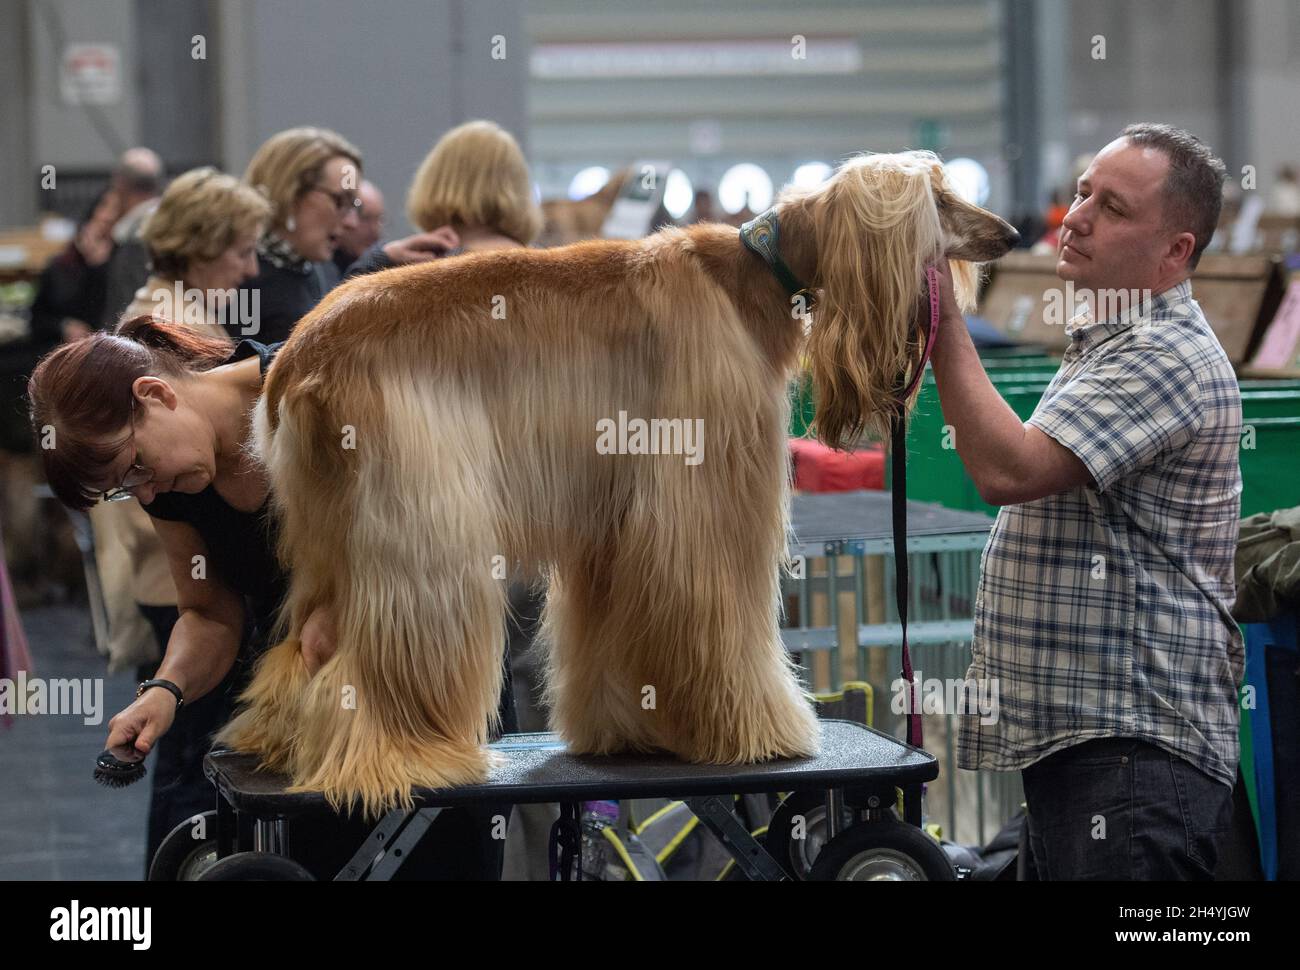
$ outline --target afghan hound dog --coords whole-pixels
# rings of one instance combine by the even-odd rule
[[[736,764],[816,754],[820,738],[814,713],[779,636],[780,570],[787,559],[789,382],[804,359],[812,371],[819,437],[836,448],[886,430],[901,378],[920,366],[925,337],[918,313],[928,263],[950,256],[959,303],[973,305],[977,262],[1000,257],[1018,238],[1008,223],[956,196],[934,154],[913,152],[855,156],[816,189],[787,189],[773,206],[785,276],[808,283],[796,298],[733,228],[715,223],[665,229],[638,241],[588,241],[558,249],[487,252],[389,270],[340,285],[297,325],[270,369],[253,418],[253,444],[271,479],[280,558],[291,573],[278,644],[265,653],[221,742],[290,777],[292,790],[323,792],[335,807],[361,805],[367,815],[413,804],[412,791],[485,781],[493,762],[486,746],[501,692],[507,576],[522,567],[547,583],[542,635],[552,725],[575,754],[663,751],[695,763]],[[322,605],[335,616],[337,651],[310,677],[299,650],[303,623]]]

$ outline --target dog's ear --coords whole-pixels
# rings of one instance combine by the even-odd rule
[[[950,266],[957,303],[963,313],[973,313],[976,308],[980,270],[980,264],[970,262],[963,260],[950,260]],[[948,178],[943,162],[936,156],[926,153],[931,160],[930,165],[931,190],[936,200],[936,208],[945,194],[954,196],[955,190]]]
[[[923,349],[915,319],[919,297],[924,291],[925,267],[940,253],[941,233],[928,164],[907,155],[861,157],[845,164],[811,200],[817,252],[817,283],[821,291],[809,335],[808,352],[817,408],[815,428],[820,439],[834,448],[848,447],[866,432],[885,441],[898,382],[920,364]]]
[[[974,313],[977,305],[979,281],[982,264],[959,260],[950,260],[949,264],[958,306],[963,313]]]

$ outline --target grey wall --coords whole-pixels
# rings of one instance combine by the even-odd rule
[[[217,161],[216,98],[219,64],[211,48],[214,42],[211,4],[204,2],[177,3],[173,0],[135,0],[138,48],[140,53],[135,71],[139,102],[141,140],[160,154],[172,172]],[[199,36],[206,49],[196,49],[192,40]],[[195,58],[194,53],[204,53],[207,57]]]
[[[0,225],[31,224],[43,200],[38,187],[41,167],[54,164],[56,172],[107,171],[124,148],[144,142],[157,150],[172,171],[214,158],[215,67],[191,56],[191,37],[210,32],[207,0],[179,4],[173,0],[0,0],[0,163],[0,178],[10,190],[0,195]],[[63,101],[59,81],[64,44],[88,42],[117,45],[121,79],[119,101],[103,106],[68,105]]]
[[[1279,165],[1300,163],[1300,136],[1294,120],[1300,99],[1300,2],[1293,0],[1094,0],[1070,0],[1067,45],[1071,152],[1096,151],[1130,120],[1163,121],[1189,129],[1208,142],[1224,160],[1232,177],[1240,181],[1242,165],[1255,166],[1259,190],[1266,192]],[[1099,33],[1107,38],[1107,59],[1097,62],[1090,57],[1091,38]]]
[[[1072,155],[1099,150],[1126,124],[1137,121],[1159,121],[1186,128],[1220,151],[1225,136],[1220,111],[1221,91],[1226,82],[1218,55],[1221,41],[1219,17],[1220,0],[1071,0],[1066,45],[1069,78],[1070,146]],[[1105,37],[1105,59],[1093,59],[1093,37]]]
[[[817,160],[833,164],[852,152],[935,147],[948,157],[969,154],[990,170],[993,206],[1007,203],[1003,121],[1003,27],[1000,0],[720,0],[708,3],[689,0],[535,0],[527,5],[527,26],[535,43],[576,44],[627,41],[651,42],[764,40],[787,45],[795,34],[806,37],[808,66],[815,67],[821,38],[852,42],[863,53],[860,68],[852,73],[672,76],[531,78],[528,87],[534,170],[546,195],[563,195],[574,173],[589,164],[619,169],[639,158],[672,160],[700,187],[716,190],[720,176],[737,161],[761,164],[778,188],[800,163]],[[690,134],[693,124],[716,124],[720,143],[711,152],[695,151]],[[922,123],[939,129],[938,144],[927,144]]]
[[[548,191],[562,190],[577,166],[664,155],[700,165],[698,181],[710,185],[733,154],[782,165],[863,147],[892,148],[915,142],[915,104],[945,123],[948,153],[966,152],[998,162],[1006,136],[997,91],[973,79],[1005,53],[999,0],[954,0],[909,4],[896,0],[727,0],[702,6],[692,0],[529,0],[381,0],[0,0],[0,225],[28,224],[34,218],[38,167],[108,168],[117,149],[140,142],[155,145],[174,166],[212,158],[238,174],[262,140],[280,128],[308,123],[331,125],[360,146],[368,174],[388,195],[392,232],[401,232],[405,187],[419,160],[442,131],[469,117],[491,117],[519,136]],[[1241,165],[1254,164],[1264,191],[1280,163],[1300,161],[1295,106],[1300,99],[1300,2],[1284,0],[1035,0],[1034,110],[1042,187],[1065,177],[1074,154],[1094,150],[1131,119],[1152,118],[1187,126],[1211,142],[1239,178]],[[529,78],[529,44],[540,41],[786,36],[793,34],[858,37],[869,61],[863,76],[813,79],[794,93],[782,78],[582,83]],[[122,102],[100,110],[94,125],[85,109],[62,104],[58,88],[59,56],[45,11],[56,12],[68,40],[119,44],[124,72]],[[701,116],[721,123],[723,152],[691,160],[686,131]],[[919,57],[894,78],[887,67],[918,44],[948,55]],[[189,59],[190,37],[207,25],[208,61]],[[1107,60],[1090,58],[1092,35],[1107,36]],[[506,60],[491,59],[491,37],[506,37]],[[1006,175],[992,165],[996,194]],[[817,86],[838,85],[830,98]]]
[[[31,224],[35,216],[36,209],[34,193],[26,189],[26,180],[29,169],[31,116],[25,0],[0,0],[0,133],[0,184],[6,188],[0,195],[0,227]]]
[[[1239,179],[1241,165],[1250,164],[1256,167],[1259,178],[1259,189],[1266,192],[1271,186],[1277,167],[1284,162],[1300,167],[1300,125],[1295,121],[1300,110],[1300,3],[1295,0],[1246,0],[1233,5],[1241,19],[1246,56],[1240,61],[1239,78],[1242,88],[1238,104],[1246,116],[1241,137],[1242,149],[1235,165],[1230,164],[1230,172]]]
[[[516,4],[505,0],[385,0],[380,6],[348,0],[231,0],[216,7],[222,112],[219,147],[226,168],[240,173],[260,142],[280,129],[307,124],[331,127],[362,149],[365,175],[387,195],[390,237],[409,229],[404,213],[405,190],[415,169],[437,138],[449,128],[471,118],[491,118],[513,133],[528,151],[525,99],[528,46]],[[505,59],[492,59],[492,36],[505,37]]]
[[[136,143],[139,132],[139,102],[135,71],[138,53],[134,0],[99,0],[92,4],[71,0],[28,0],[27,11],[33,158],[35,165],[51,164],[73,168],[110,167],[120,151]],[[118,103],[89,108],[63,103],[58,79],[63,47],[57,46],[60,33],[63,43],[94,42],[109,43],[118,46],[122,76],[121,97]]]

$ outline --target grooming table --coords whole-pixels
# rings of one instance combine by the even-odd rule
[[[790,546],[790,554],[808,557],[843,555],[892,554],[891,493],[882,491],[853,491],[794,495],[791,504],[791,523],[794,539]],[[982,513],[948,509],[936,504],[907,501],[908,528],[907,549],[912,552],[983,549],[994,520]]]
[[[742,766],[693,765],[666,755],[577,756],[569,754],[556,735],[547,733],[508,735],[490,746],[504,761],[486,783],[449,789],[414,791],[415,811],[393,810],[383,817],[335,880],[391,879],[443,808],[496,803],[576,803],[593,800],[662,797],[684,800],[704,825],[722,842],[743,872],[752,880],[778,880],[786,877],[780,865],[760,846],[733,811],[734,794],[825,791],[831,808],[841,804],[854,810],[855,825],[869,825],[896,802],[895,787],[903,789],[905,821],[919,826],[921,785],[938,777],[938,763],[933,756],[865,726],[847,721],[823,720],[822,752],[816,757]],[[327,804],[320,793],[287,794],[285,777],[255,770],[255,757],[216,750],[206,757],[203,768],[218,790],[217,837],[219,858],[247,849],[289,855],[293,817],[322,810]],[[237,845],[240,815],[253,819],[253,846]]]

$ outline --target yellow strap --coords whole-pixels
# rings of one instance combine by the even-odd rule
[[[615,834],[613,828],[607,827],[601,830],[604,836],[615,848],[619,856],[633,877],[633,881],[644,881],[644,878],[631,858],[622,842]]]

